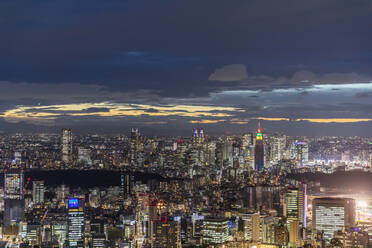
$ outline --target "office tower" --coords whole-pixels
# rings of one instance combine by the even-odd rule
[[[106,239],[104,234],[102,233],[100,234],[96,234],[92,235],[92,246],[90,247],[95,248],[103,248],[107,247],[106,243]]]
[[[24,214],[24,202],[23,181],[24,179],[23,172],[15,169],[11,169],[4,172],[4,226],[7,227],[19,224],[23,220]]]
[[[263,135],[261,131],[260,124],[259,122],[258,124],[258,128],[256,137],[255,152],[255,170],[257,171],[261,171],[264,167],[264,152]]]
[[[293,221],[298,221],[301,226],[306,227],[306,185],[302,185],[298,188],[289,188],[286,193],[286,215],[288,223],[290,223]]]
[[[33,181],[33,203],[35,204],[39,204],[44,202],[44,196],[45,190],[44,185],[44,181]]]
[[[152,248],[161,248],[165,247],[170,248],[177,248],[181,247],[180,224],[178,221],[168,220],[166,218],[162,217],[162,218],[158,220],[152,221],[153,229],[154,230],[152,235]]]
[[[199,138],[198,143],[203,143],[205,140],[205,134],[203,129],[199,129]]]
[[[203,244],[222,244],[226,242],[228,240],[229,232],[228,227],[229,229],[229,222],[227,219],[214,217],[209,217],[211,218],[205,218],[203,222],[203,228],[202,232],[203,236]]]
[[[262,241],[262,225],[261,216],[259,214],[255,214],[251,216],[252,234],[252,241],[254,242],[258,242]]]
[[[24,195],[23,190],[23,186],[24,178],[23,171],[21,171],[14,169],[9,169],[11,170],[6,170],[4,174],[4,199],[15,199],[19,200],[23,199]]]
[[[90,154],[90,149],[89,149],[82,147],[78,147],[78,159],[79,163],[82,163],[86,165],[91,165],[92,163],[91,157]]]
[[[193,143],[197,143],[200,144],[204,142],[205,140],[205,133],[204,129],[193,128],[195,129],[193,129],[193,133],[192,137]]]
[[[84,210],[84,198],[78,198],[72,197],[74,198],[68,198],[67,202],[68,214],[67,218],[68,232],[68,247],[84,248],[84,229],[85,225]]]
[[[137,163],[137,153],[139,149],[140,135],[139,130],[135,128],[132,128],[131,131],[130,144],[130,148],[129,161],[131,165],[136,165]]]
[[[297,247],[299,246],[300,236],[300,227],[299,222],[298,220],[294,220],[290,222],[289,229],[289,247]]]
[[[133,190],[134,177],[132,174],[128,173],[122,173],[120,174],[121,188],[121,195],[125,198],[131,195]]]
[[[308,143],[304,141],[296,141],[295,146],[296,148],[297,160],[301,165],[305,165],[308,163],[309,157],[309,150]]]
[[[270,138],[270,161],[275,164],[276,164],[281,160],[283,156],[283,152],[285,145],[285,136],[275,136]]]
[[[312,209],[313,207],[313,229],[319,232],[324,231],[324,236],[325,240],[330,241],[333,237],[335,232],[343,229],[344,228],[354,227],[355,221],[355,200],[348,198],[317,198],[313,200]]]
[[[192,137],[193,143],[197,143],[198,141],[199,133],[197,128],[194,128],[193,131]]]
[[[57,221],[53,223],[52,228],[52,235],[56,241],[60,244],[60,247],[64,244],[67,236],[67,227],[66,222],[62,221]]]
[[[70,129],[62,129],[61,142],[62,148],[61,146],[62,152],[62,161],[67,164],[72,162],[72,138],[72,130]]]

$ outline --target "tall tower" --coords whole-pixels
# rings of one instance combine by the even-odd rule
[[[133,128],[131,129],[130,146],[130,155],[129,153],[130,158],[129,159],[130,165],[135,165],[137,161],[137,153],[139,149],[139,138],[140,134],[138,129],[137,128]]]
[[[4,227],[8,227],[15,224],[19,224],[19,222],[23,220],[24,212],[24,203],[23,180],[23,171],[13,169],[4,172]]]
[[[256,137],[255,152],[255,170],[258,171],[262,171],[262,170],[264,167],[264,152],[263,137],[260,126],[260,121],[258,124],[258,128]]]
[[[70,248],[74,247],[79,248],[84,248],[84,229],[85,225],[84,210],[84,198],[77,198],[73,197],[75,198],[68,198],[67,202],[68,212],[67,222],[68,226],[68,247]]]
[[[201,143],[203,143],[205,140],[205,134],[204,129],[199,129],[199,138],[198,142]]]
[[[289,223],[293,221],[298,221],[298,224],[302,227],[306,228],[306,216],[307,194],[307,186],[306,184],[302,184],[297,188],[289,188],[286,193],[286,215],[288,223]]]
[[[33,200],[34,204],[44,203],[44,195],[45,191],[44,186],[44,181],[33,181]]]
[[[61,143],[62,147],[61,146],[62,152],[62,161],[65,163],[70,163],[72,160],[72,130],[70,129],[62,129],[61,139]]]

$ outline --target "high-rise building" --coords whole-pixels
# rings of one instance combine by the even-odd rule
[[[264,152],[263,135],[261,131],[260,124],[259,122],[258,124],[258,128],[256,137],[255,152],[255,170],[257,171],[261,171],[264,167]]]
[[[177,248],[181,247],[181,246],[180,223],[178,221],[168,220],[165,218],[161,218],[161,219],[153,221],[152,222],[153,227],[152,246],[150,247],[157,248],[161,248],[165,247],[170,248]]]
[[[19,199],[17,200],[23,199],[24,195],[23,190],[23,184],[24,180],[23,171],[21,171],[14,169],[9,169],[11,170],[6,170],[4,174],[4,199]]]
[[[100,234],[96,234],[92,235],[92,246],[90,247],[95,248],[103,248],[107,247],[106,243],[106,239],[104,234],[102,233]]]
[[[294,220],[290,222],[289,229],[289,246],[292,247],[299,247],[300,235],[300,229],[299,222],[298,220]]]
[[[226,242],[228,240],[229,232],[228,227],[229,229],[229,222],[227,219],[221,218],[205,218],[203,222],[203,227],[202,231],[203,239],[203,244],[222,244]]]
[[[44,181],[33,181],[33,200],[34,204],[39,204],[44,202],[44,196],[45,190],[44,185]]]
[[[122,173],[120,174],[121,188],[121,195],[125,198],[131,195],[134,188],[133,184],[134,182],[134,177],[132,174],[128,173]]]
[[[193,130],[192,139],[194,143],[199,143],[199,144],[204,142],[205,140],[205,133],[204,129],[202,129],[194,128]]]
[[[204,129],[199,129],[199,143],[203,143],[205,140],[205,134]]]
[[[79,162],[87,165],[91,165],[92,163],[91,157],[90,155],[90,151],[91,153],[90,149],[82,147],[78,147],[78,160]]]
[[[137,154],[139,149],[139,145],[140,139],[139,141],[140,134],[138,129],[136,128],[132,128],[131,131],[130,144],[130,148],[129,161],[131,165],[136,165],[137,161]]]
[[[67,202],[68,214],[67,220],[68,228],[68,247],[84,248],[84,229],[85,225],[84,210],[84,198],[80,198],[73,197],[69,198],[68,198]]]
[[[324,239],[329,241],[334,237],[334,233],[345,228],[353,227],[355,224],[355,200],[348,198],[317,198],[313,200],[312,209],[313,207],[313,229],[319,232],[324,232]]]
[[[301,226],[306,227],[306,185],[301,185],[300,187],[296,188],[289,188],[286,193],[286,215],[288,223],[292,222],[293,221],[298,221]]]
[[[295,146],[296,148],[297,160],[301,165],[305,165],[308,163],[309,159],[309,150],[308,143],[304,141],[296,141]]]
[[[257,242],[263,241],[262,240],[262,219],[260,215],[258,214],[254,214],[251,216],[252,234],[252,241]]]
[[[72,134],[72,130],[70,129],[62,129],[61,140],[62,159],[63,162],[66,163],[71,163],[72,159],[72,143],[73,139]]]
[[[23,220],[24,212],[24,202],[23,181],[24,179],[23,172],[15,169],[11,169],[4,172],[4,226],[7,227],[19,224]]]

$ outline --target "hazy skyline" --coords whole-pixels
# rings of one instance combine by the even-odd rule
[[[203,127],[211,133],[254,131],[259,119],[267,130],[300,135],[370,135],[372,128],[372,35],[370,31],[372,4],[370,0],[254,1],[210,1],[151,1],[147,0],[67,1],[1,1],[0,6],[0,130],[4,132],[55,131],[63,127],[71,127],[77,132],[124,133],[134,126],[149,134],[186,134],[195,126]]]

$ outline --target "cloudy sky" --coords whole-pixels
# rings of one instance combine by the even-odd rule
[[[76,132],[127,133],[130,127],[139,127],[145,134],[188,134],[192,127],[203,127],[211,134],[253,131],[259,119],[267,131],[277,131],[300,135],[361,135],[372,136],[372,1],[368,0],[195,0],[179,1],[170,0],[40,1],[3,0],[0,4],[0,130],[4,132],[32,132],[55,131],[63,127],[72,127]]]

